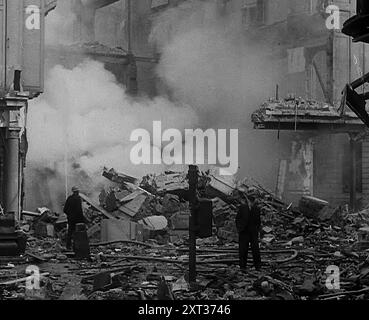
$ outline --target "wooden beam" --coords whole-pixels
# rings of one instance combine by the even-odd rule
[[[326,89],[326,87],[324,83],[323,79],[321,75],[314,59],[313,58],[312,64],[316,73],[317,77],[319,82],[325,98],[325,100],[328,104],[330,100],[330,98]]]
[[[84,194],[81,193],[79,194],[83,201],[87,202],[89,204],[95,209],[101,213],[106,217],[110,219],[113,219],[118,220],[117,218],[108,212],[104,209],[102,208],[92,200]]]
[[[21,278],[14,280],[8,281],[0,283],[0,286],[4,286],[16,284],[23,282],[26,282],[28,280],[32,280],[33,278],[33,276],[29,276]],[[42,273],[41,272],[40,277],[45,277],[50,275],[50,273]]]

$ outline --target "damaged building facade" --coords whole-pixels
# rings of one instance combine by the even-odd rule
[[[354,44],[337,30],[328,30],[326,26],[328,0],[219,0],[211,3],[210,18],[232,17],[232,23],[242,27],[245,42],[258,43],[273,63],[271,73],[279,75],[274,97],[263,103],[251,116],[254,127],[252,138],[268,129],[287,147],[278,154],[280,162],[276,192],[266,189],[250,175],[246,177],[223,176],[221,168],[208,166],[205,170],[194,165],[176,172],[167,168],[158,173],[134,174],[117,167],[104,165],[98,176],[86,178],[93,187],[89,190],[82,184],[73,186],[71,199],[79,205],[76,210],[48,207],[41,200],[34,211],[25,211],[15,226],[22,236],[22,249],[9,255],[9,238],[16,229],[7,225],[9,218],[0,217],[0,300],[142,300],[148,307],[148,300],[367,300],[369,289],[368,249],[369,245],[369,209],[351,210],[342,204],[350,203],[353,208],[365,205],[369,172],[367,167],[369,145],[363,123],[340,102],[345,84],[367,71],[367,46]],[[97,0],[63,0],[62,5],[74,14],[69,42],[47,46],[45,61],[47,70],[61,64],[68,72],[86,59],[100,62],[116,76],[108,78],[121,95],[133,101],[169,91],[157,78],[155,67],[159,50],[149,43],[151,24],[164,10],[188,3],[191,12],[204,1],[139,0],[135,1]],[[9,108],[0,121],[1,132],[7,139],[0,147],[4,154],[4,165],[0,151],[0,190],[17,193],[21,184],[19,171],[25,163],[12,157],[25,155],[27,144],[16,135],[25,131],[18,108],[27,106],[27,99],[42,93],[43,78],[27,77],[43,69],[43,49],[40,55],[33,51],[32,58],[42,63],[33,67],[25,64],[22,91],[15,62],[10,59],[15,72],[7,74],[9,95],[0,100],[0,107]],[[58,101],[51,99],[52,107],[69,108],[69,116],[83,126],[86,112],[73,114],[86,90],[87,106],[96,103],[96,109],[106,114],[109,95],[104,93],[102,82],[92,83],[102,75],[81,69],[88,76],[72,81],[63,73],[56,85],[49,81],[62,98]],[[242,230],[236,221],[248,206],[254,217],[260,214],[256,235],[261,257],[260,266],[249,261],[242,266]],[[52,135],[62,117],[58,113],[55,118],[37,118],[36,125],[54,124],[45,131],[38,152],[47,151],[42,160],[56,163],[45,136],[49,134],[53,143],[63,140]],[[35,190],[31,196],[57,197],[64,204],[64,193],[53,191],[51,184],[30,179]],[[56,182],[60,190],[70,192],[67,161],[78,174],[78,162],[69,159],[67,147],[58,154],[65,167],[65,180]],[[113,99],[113,104],[124,115],[118,119],[117,131],[108,131],[106,145],[119,132],[126,136],[124,119],[129,116],[122,99]],[[98,113],[91,127],[98,137],[105,134],[101,127],[115,124]],[[356,11],[351,1],[332,1],[342,10],[343,20]],[[56,174],[51,166],[35,172],[46,180]],[[30,266],[41,285],[28,288]],[[73,90],[69,98],[60,82],[69,82]],[[71,137],[87,140],[82,129]],[[109,158],[105,148],[96,149],[105,160]],[[9,172],[19,179],[1,179],[3,174]],[[73,224],[73,216],[78,210],[80,223]],[[70,134],[70,127],[62,122],[63,133]],[[258,155],[248,152],[253,161],[262,160]],[[223,105],[217,117],[222,117],[228,106]],[[331,279],[337,270],[340,277],[338,283]],[[252,94],[242,86],[242,96]],[[8,6],[20,14],[23,8]],[[155,108],[149,122],[159,114]],[[251,109],[248,104],[241,112],[245,114]],[[11,46],[10,58],[18,52]],[[11,0],[12,4],[31,0]],[[50,86],[45,89],[45,96],[50,95]],[[12,203],[7,212],[20,204]],[[141,117],[149,108],[139,110]],[[198,20],[206,19],[207,10]],[[73,246],[67,244],[72,234]],[[251,121],[248,114],[243,123]],[[10,183],[3,188],[2,181]]]
[[[353,208],[360,208],[369,202],[368,160],[369,140],[362,134],[364,127],[354,114],[345,109],[343,118],[341,105],[342,91],[346,84],[368,71],[368,46],[361,43],[353,43],[340,30],[327,28],[327,20],[334,11],[327,11],[328,6],[333,5],[339,7],[340,25],[349,17],[355,14],[356,1],[342,0],[329,1],[315,0],[216,0],[219,17],[230,16],[236,25],[241,26],[246,38],[258,43],[273,61],[274,69],[271,73],[277,73],[280,79],[276,86],[275,101],[266,103],[252,117],[255,128],[263,130],[274,130],[279,139],[285,143],[290,152],[281,151],[279,169],[275,192],[288,202],[297,203],[302,195],[309,195],[324,199],[334,206],[348,204]],[[163,92],[168,93],[155,72],[155,59],[160,53],[150,41],[153,20],[165,10],[186,3],[182,0],[145,0],[143,1],[120,1],[111,6],[100,9],[101,13],[121,7],[126,8],[125,15],[113,18],[108,23],[112,33],[118,35],[109,40],[111,44],[117,43],[122,47],[130,49],[137,65],[137,86],[140,92],[151,97]],[[108,41],[99,35],[105,27],[101,24],[97,15],[96,24],[101,30],[96,32],[96,40]],[[269,92],[265,93],[265,99],[273,95]],[[131,16],[127,16],[129,8]]]
[[[28,147],[26,126],[29,100],[35,98],[43,91],[44,81],[44,57],[43,53],[44,47],[44,31],[45,17],[57,6],[54,0],[40,0],[35,2],[25,1],[8,4],[1,2],[0,7],[1,31],[0,40],[2,44],[0,50],[1,60],[0,83],[0,134],[1,138],[0,147],[0,216],[11,214],[17,221],[21,218],[24,196],[24,170]],[[38,11],[32,11],[32,5],[37,7]]]
[[[242,26],[246,36],[259,43],[269,55],[275,68],[272,72],[280,75],[274,99],[266,103],[251,117],[256,129],[274,130],[290,151],[279,154],[280,160],[276,191],[285,201],[296,203],[302,195],[310,195],[324,199],[334,206],[348,203],[357,209],[369,202],[369,184],[366,163],[369,144],[365,136],[359,135],[365,127],[346,109],[344,119],[340,109],[343,87],[351,80],[368,71],[367,45],[352,43],[349,38],[337,30],[327,28],[327,7],[332,4],[340,8],[340,24],[355,13],[356,1],[288,0],[217,0],[219,16],[231,16],[235,23]],[[46,59],[47,69],[59,64],[70,68],[79,64],[86,56],[104,63],[106,69],[113,72],[119,82],[127,87],[129,93],[154,97],[160,93],[168,93],[155,72],[159,55],[157,48],[149,41],[154,19],[167,9],[187,2],[182,0],[104,1],[86,1],[75,0],[67,2],[75,16],[70,45],[49,46]],[[265,98],[273,95],[269,92],[265,92]]]
[[[121,83],[127,86],[128,92],[132,94],[140,93],[152,97],[157,94],[157,84],[158,80],[155,73],[155,69],[158,61],[157,53],[154,47],[149,43],[149,37],[151,30],[151,24],[153,16],[167,7],[170,1],[153,1],[149,0],[139,1],[115,0],[101,1],[88,1],[74,0],[69,2],[71,10],[75,15],[75,20],[73,28],[73,43],[93,43],[110,48],[121,50],[120,54],[126,56],[126,62],[123,64],[127,70],[122,71],[126,76],[117,75],[117,80]],[[119,68],[109,67],[109,63],[103,61],[108,70],[112,72],[116,75]],[[114,58],[114,54],[110,58]]]
[[[342,92],[346,84],[366,73],[368,69],[368,46],[361,43],[354,43],[338,29],[327,28],[327,21],[335,11],[327,11],[328,5],[335,5],[340,9],[339,16],[340,28],[345,20],[356,13],[356,1],[247,1],[243,10],[259,12],[257,21],[251,21],[249,27],[253,30],[255,38],[267,39],[276,65],[282,77],[280,83],[276,84],[276,92],[274,98],[263,104],[261,108],[252,115],[252,120],[256,129],[276,131],[281,140],[286,131],[293,135],[293,141],[290,145],[291,154],[281,156],[276,192],[287,201],[296,202],[303,194],[325,199],[333,205],[350,204],[353,209],[367,205],[369,199],[368,176],[368,152],[369,140],[365,138],[364,127],[355,114],[341,106]]]
[[[74,18],[68,43],[56,45],[48,44],[46,50],[46,68],[49,69],[59,64],[67,68],[73,68],[87,58],[95,60],[104,64],[105,68],[114,74],[118,82],[126,86],[128,92],[134,95],[137,91],[136,74],[137,74],[135,62],[130,56],[127,48],[123,48],[117,40],[121,34],[117,28],[118,22],[123,20],[124,8],[121,2],[116,0],[102,1],[86,1],[74,0],[63,3],[63,9],[73,13]],[[105,36],[102,41],[100,33],[103,30],[104,35],[110,35],[110,37]],[[114,25],[114,30],[112,30],[112,22]],[[106,20],[107,16],[111,18]]]

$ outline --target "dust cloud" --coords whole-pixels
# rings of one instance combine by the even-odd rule
[[[142,128],[150,131],[154,120],[161,120],[164,128],[175,128],[181,130],[186,128],[239,129],[240,170],[239,176],[253,177],[270,189],[274,188],[279,162],[279,150],[284,143],[277,139],[277,134],[257,131],[252,128],[251,115],[268,97],[273,96],[276,83],[280,80],[277,72],[267,54],[267,50],[247,37],[240,15],[222,13],[217,3],[206,1],[187,1],[175,8],[171,8],[158,15],[153,22],[150,41],[162,56],[156,71],[167,89],[154,99],[143,98],[133,99],[126,94],[125,89],[102,64],[92,61],[87,61],[71,70],[57,65],[49,71],[46,77],[45,94],[30,104],[28,126],[30,147],[26,180],[27,190],[26,208],[33,209],[37,206],[48,206],[57,211],[72,185],[77,184],[86,191],[94,192],[103,185],[101,171],[103,167],[113,167],[128,174],[140,176],[148,172],[160,172],[166,168],[159,166],[133,166],[128,158],[132,145],[128,140],[133,129]],[[64,23],[61,17],[69,11],[65,8],[48,17],[52,26],[48,38],[55,39],[53,31],[60,29]],[[68,31],[73,19],[72,14],[66,22]]]

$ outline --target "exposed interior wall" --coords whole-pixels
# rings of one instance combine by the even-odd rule
[[[307,134],[297,134],[289,146],[291,146],[289,156],[287,160],[287,168],[285,176],[286,180],[284,190],[284,195],[283,199],[287,202],[292,202],[295,206],[298,202],[303,195],[313,195],[313,182],[314,184],[313,175],[314,166],[313,151],[313,139]]]
[[[315,140],[314,160],[316,165],[314,175],[314,196],[321,198],[331,203],[331,205],[336,206],[349,203],[350,197],[348,185],[350,184],[350,166],[349,157],[350,157],[348,145],[349,145],[349,138],[348,134],[326,134],[317,136],[314,140]],[[359,187],[357,189],[358,194],[357,195],[359,202],[361,197]]]
[[[291,142],[289,141],[290,149],[287,155],[283,159],[287,161],[287,167],[283,189],[283,200],[289,203],[297,204],[302,195],[309,195],[323,199],[327,201],[333,206],[345,205],[350,203],[351,165],[351,154],[349,134],[321,134],[317,133],[313,135],[309,131],[304,134],[296,134]],[[356,196],[358,209],[369,204],[369,137],[366,140],[357,142],[356,161]]]
[[[309,132],[302,135],[296,134],[290,143],[290,149],[287,156],[283,159],[287,160],[287,170],[285,178],[283,198],[286,202],[297,204],[302,195],[311,195],[326,200],[333,206],[345,205],[350,203],[351,167],[351,154],[349,134],[321,134],[317,133],[313,135]],[[356,192],[357,208],[363,208],[369,204],[369,137],[362,141],[357,141],[356,146]]]

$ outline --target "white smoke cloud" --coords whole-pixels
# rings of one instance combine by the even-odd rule
[[[133,130],[140,128],[151,129],[153,120],[161,120],[164,127],[175,127],[181,129],[192,127],[196,120],[196,116],[193,110],[187,106],[179,106],[163,98],[157,98],[153,100],[131,100],[126,94],[124,88],[117,83],[114,75],[107,71],[101,63],[89,60],[83,63],[72,70],[68,70],[61,66],[56,66],[50,71],[46,83],[45,94],[30,104],[29,123],[30,149],[29,156],[32,161],[43,163],[54,162],[64,158],[65,150],[74,157],[94,158],[113,150],[121,157],[110,157],[122,164],[116,169],[125,169],[127,155],[123,147],[130,147],[129,138]],[[103,161],[98,161],[88,171],[96,171]]]
[[[130,160],[130,151],[134,144],[130,139],[131,132],[139,127],[151,131],[154,119],[162,121],[163,129],[175,127],[181,130],[195,126],[198,118],[190,106],[175,104],[164,98],[159,97],[153,100],[143,99],[134,100],[128,97],[123,87],[118,84],[113,74],[106,70],[102,64],[95,61],[87,60],[70,71],[62,66],[56,66],[48,73],[45,89],[45,94],[30,103],[28,123],[29,147],[29,159],[30,167],[39,170],[43,168],[53,170],[59,178],[60,189],[63,193],[63,176],[68,173],[71,187],[81,176],[81,172],[90,178],[97,179],[101,175],[103,167],[113,167],[128,174],[139,176],[151,172],[160,172],[164,170],[164,166],[133,166]],[[65,169],[65,159],[69,160],[68,165]],[[33,180],[28,183],[35,185],[37,181]]]
[[[157,17],[154,21],[150,41],[161,51],[161,60],[157,70],[159,76],[166,85],[174,98],[192,106],[198,111],[202,126],[213,128],[239,129],[240,151],[240,176],[247,176],[255,178],[268,187],[274,188],[277,175],[280,153],[280,149],[283,144],[282,140],[277,141],[275,132],[265,132],[254,130],[251,120],[251,114],[269,97],[274,95],[276,85],[280,80],[279,76],[283,70],[277,61],[271,59],[271,49],[266,39],[262,39],[263,44],[251,39],[252,30],[247,31],[242,21],[241,8],[228,12],[220,9],[216,1],[205,1],[191,0],[185,2],[177,7],[168,9]]]
[[[31,104],[28,124],[30,148],[29,157],[30,169],[35,168],[44,175],[43,169],[51,170],[55,175],[49,185],[53,192],[62,193],[65,173],[64,160],[67,150],[69,185],[82,183],[76,177],[82,172],[92,179],[91,184],[98,185],[98,177],[103,166],[111,166],[132,175],[139,176],[147,172],[159,172],[165,168],[158,166],[133,167],[129,159],[129,153],[132,146],[129,142],[131,131],[138,128],[150,129],[154,120],[161,120],[164,128],[221,128],[240,128],[240,158],[241,174],[255,178],[270,187],[274,187],[277,171],[279,148],[284,144],[276,142],[276,134],[252,130],[250,115],[267,97],[273,95],[275,86],[278,81],[278,69],[267,55],[268,47],[262,47],[248,39],[241,21],[241,11],[226,15],[220,15],[216,3],[208,1],[189,0],[177,7],[166,10],[155,19],[150,39],[161,52],[161,59],[157,71],[164,84],[168,87],[172,100],[181,102],[176,104],[161,96],[152,100],[146,99],[133,100],[126,95],[124,89],[100,63],[88,61],[70,71],[58,65],[47,74],[45,94]],[[34,171],[29,176],[29,188],[33,190],[37,179]],[[26,196],[32,198],[32,192]]]
[[[273,80],[277,75],[273,73],[272,62],[260,45],[248,39],[244,27],[241,23],[240,16],[235,12],[230,15],[220,15],[216,2],[192,1],[186,2],[182,5],[168,10],[155,20],[150,39],[162,52],[161,61],[157,71],[159,75],[174,93],[175,97],[193,106],[203,113],[210,115],[210,121],[214,124],[227,124],[252,126],[249,120],[250,112],[255,110],[260,102],[274,93],[275,84]]]

